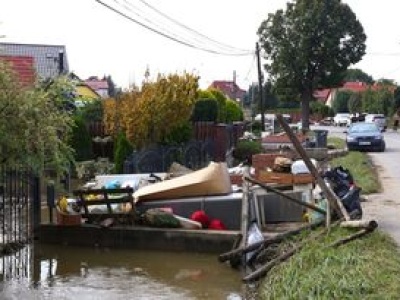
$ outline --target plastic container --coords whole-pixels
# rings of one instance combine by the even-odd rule
[[[326,148],[327,146],[327,141],[328,131],[326,130],[314,130],[315,136],[315,147],[318,148]]]
[[[293,162],[291,166],[291,173],[294,174],[309,174],[310,172],[303,160],[297,160]],[[317,162],[315,159],[311,159],[311,161],[316,168],[317,168]]]

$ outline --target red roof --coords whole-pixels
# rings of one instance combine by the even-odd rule
[[[241,89],[235,82],[231,81],[213,81],[210,87],[218,89],[231,99],[235,100],[239,98],[239,99],[243,99],[243,98],[246,93],[246,91]]]
[[[369,88],[370,86],[367,84],[363,82],[345,82],[342,87],[341,89],[350,90],[354,92],[363,92]]]
[[[327,99],[331,92],[331,89],[324,89],[320,90],[316,90],[313,94],[314,98],[318,99],[316,100],[322,100],[320,101],[326,102]]]
[[[85,83],[94,90],[96,91],[97,90],[104,89],[108,90],[108,82],[106,80],[88,79],[89,80],[85,80]]]
[[[0,56],[0,61],[6,62],[10,66],[11,70],[15,73],[21,85],[26,86],[30,86],[34,84],[36,77],[34,66],[34,61],[33,57],[25,56]]]
[[[388,86],[388,85],[375,84],[371,85],[368,84],[363,82],[345,82],[341,88],[339,89],[344,90],[349,90],[355,92],[363,92],[369,89],[374,90],[372,91],[377,91],[383,88],[383,87],[387,88]],[[389,90],[394,91],[396,87],[394,86],[390,86],[389,85]]]

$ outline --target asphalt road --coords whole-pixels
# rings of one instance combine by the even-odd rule
[[[367,195],[367,201],[362,203],[364,214],[363,219],[370,220],[376,220],[380,229],[388,233],[396,242],[400,247],[400,132],[393,132],[390,128],[384,133],[386,144],[386,152],[368,152],[378,172],[383,189],[382,193]],[[345,137],[345,127],[314,126],[310,129],[324,129],[329,131],[328,136],[334,136]]]

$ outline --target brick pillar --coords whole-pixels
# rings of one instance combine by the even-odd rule
[[[217,162],[223,162],[225,161],[225,157],[228,145],[228,135],[225,124],[216,124],[214,127],[214,146],[215,144],[214,153],[214,160]]]

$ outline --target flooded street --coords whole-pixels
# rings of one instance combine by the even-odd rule
[[[219,263],[215,254],[175,253],[129,250],[119,250],[43,245],[35,244],[24,249],[15,256],[6,257],[2,258],[3,281],[0,286],[0,299],[4,300],[13,299],[78,299],[82,300],[97,299],[174,299],[178,300],[199,299],[219,300],[224,299],[235,300],[244,299],[243,294],[244,287],[241,282],[241,273],[227,265]]]

